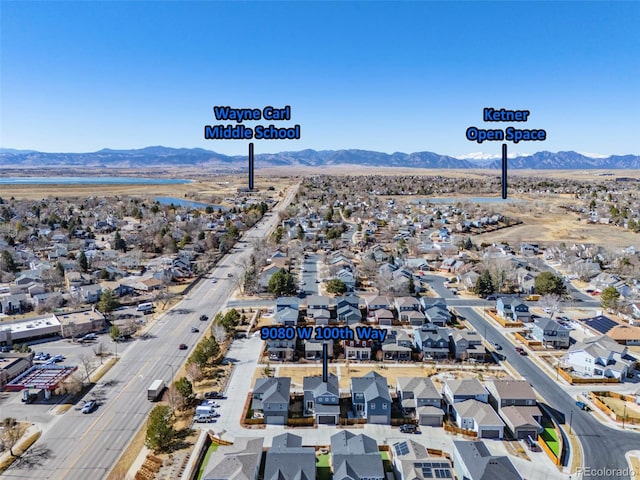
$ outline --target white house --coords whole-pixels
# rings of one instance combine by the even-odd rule
[[[627,347],[618,343],[605,335],[589,338],[570,347],[568,353],[564,359],[564,364],[573,368],[576,374],[587,377],[602,377],[624,379],[629,371],[635,367],[635,359],[627,355]]]

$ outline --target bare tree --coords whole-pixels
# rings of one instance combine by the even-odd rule
[[[390,294],[394,288],[394,283],[393,273],[389,270],[384,270],[380,272],[379,271],[377,280],[375,283],[378,294],[383,295]]]
[[[545,312],[549,314],[550,318],[553,318],[554,314],[560,311],[561,305],[561,299],[558,295],[552,294],[541,296],[538,302],[541,308],[543,308]]]
[[[186,371],[186,375],[189,380],[195,384],[203,379],[203,374],[202,370],[196,363],[190,362],[185,367]]]
[[[211,332],[213,336],[219,344],[223,344],[227,337],[227,333],[225,328],[221,325],[218,323],[214,323],[211,328]]]
[[[83,366],[86,375],[87,383],[91,383],[90,376],[91,371],[93,370],[92,365],[92,358],[88,355],[84,354],[80,356],[80,360]]]
[[[11,457],[16,455],[13,450],[17,443],[23,436],[27,429],[27,424],[25,423],[16,421],[16,419],[8,417],[2,421],[2,434],[0,437],[2,444],[6,449],[8,446]]]

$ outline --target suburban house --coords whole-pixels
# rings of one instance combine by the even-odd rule
[[[426,447],[412,440],[403,440],[392,445],[394,471],[397,478],[411,480],[428,480],[436,478],[449,479],[454,479],[453,468],[450,459],[443,457],[432,457],[427,451]]]
[[[259,276],[258,281],[258,286],[260,291],[265,292],[268,290],[268,286],[271,279],[273,275],[281,270],[280,266],[274,265],[266,265],[263,269]]]
[[[418,312],[420,309],[420,303],[415,297],[396,297],[394,301],[394,305],[398,316],[399,321],[407,322],[408,320],[407,314],[410,312]]]
[[[349,295],[345,296],[341,296],[334,298],[334,302],[336,306],[336,309],[346,306],[350,306],[356,308],[354,309],[359,309],[360,302],[360,298],[356,295]]]
[[[385,474],[381,456],[376,441],[372,438],[366,435],[362,434],[357,435],[345,430],[337,433],[330,437],[331,454],[331,463],[333,467],[333,480],[385,480]]]
[[[542,413],[538,407],[535,393],[529,383],[525,380],[517,380],[510,378],[487,382],[486,387],[491,394],[490,403],[500,414],[508,428],[516,439],[525,441],[529,436],[533,440],[537,440],[537,436],[541,429]]]
[[[291,361],[294,357],[296,346],[296,339],[270,339],[266,341],[266,349],[269,355],[269,360],[286,361]]]
[[[450,340],[450,349],[453,353],[456,359],[463,360],[468,360],[483,361],[485,357],[485,350],[482,344],[482,337],[477,332],[470,330],[460,330],[456,329],[451,333]]]
[[[290,326],[295,326],[298,324],[299,312],[299,300],[294,297],[279,297],[276,301],[275,313],[273,323],[277,325]]]
[[[390,310],[386,309],[377,309],[369,313],[369,321],[373,321],[375,323],[381,326],[392,326],[394,318],[393,314]]]
[[[362,377],[355,377],[351,378],[351,391],[352,409],[357,418],[366,418],[368,423],[389,425],[391,417],[391,406],[392,402],[386,378],[373,371]]]
[[[488,402],[489,393],[477,378],[472,378],[468,379],[449,379],[444,382],[443,391],[443,396],[449,407],[449,411],[452,412],[451,407],[456,403],[470,399],[474,399],[484,403]]]
[[[326,328],[321,326],[320,327],[316,326],[310,339],[306,339],[303,341],[304,345],[304,355],[307,360],[321,360],[323,357],[323,345],[327,344],[327,355],[330,359],[334,357],[334,341],[331,339],[317,339],[316,336],[315,330],[319,328]]]
[[[236,437],[233,445],[222,445],[214,452],[210,456],[204,468],[205,473],[202,477],[203,480],[253,480],[257,479],[263,451],[263,443],[264,439],[261,437]]]
[[[415,311],[411,311],[403,312],[402,317],[402,322],[407,322],[410,326],[415,327],[419,327],[424,324],[426,319],[424,314],[420,311]]]
[[[442,409],[442,395],[438,391],[429,377],[399,377],[397,380],[396,391],[401,407],[415,412],[416,416],[420,425],[431,426],[441,426],[442,424],[444,413]]]
[[[310,295],[307,299],[307,317],[315,318],[316,313],[324,311],[328,313],[331,302],[330,298],[325,296],[317,295]]]
[[[502,318],[509,321],[519,321],[525,323],[531,322],[531,315],[529,311],[529,307],[516,299],[501,297],[496,300],[496,310],[498,315]]]
[[[422,353],[423,360],[442,359],[448,358],[450,351],[450,336],[449,329],[436,326],[432,324],[426,324],[419,328],[414,329],[414,344],[416,349]]]
[[[302,437],[289,433],[284,433],[273,438],[271,448],[267,450],[266,454],[264,476],[264,480],[280,480],[285,479],[316,480],[316,456],[314,447],[302,447]]]
[[[405,361],[411,360],[412,352],[412,340],[408,333],[403,330],[396,330],[390,329],[388,332],[385,340],[382,346],[383,358],[384,360]]]
[[[4,297],[0,297],[0,313],[7,315],[14,315],[23,313],[27,309],[28,303],[27,298],[25,294],[16,294],[10,295]]]
[[[504,423],[500,417],[490,405],[474,399],[470,399],[452,404],[454,418],[459,428],[473,431],[477,433],[478,438],[483,438],[502,439],[504,434]]]
[[[523,480],[507,456],[495,456],[491,454],[483,441],[454,441],[453,461],[457,475],[460,479],[467,480],[487,480],[491,479],[510,480]]]
[[[447,325],[447,323],[451,323],[452,316],[448,309],[446,305],[443,301],[439,301],[435,303],[426,303],[424,306],[424,311],[428,322],[438,326],[443,327]]]
[[[607,336],[618,343],[622,345],[640,345],[640,327],[636,326],[626,325],[616,325],[607,332]]]
[[[531,334],[536,340],[541,341],[544,346],[549,346],[555,348],[568,348],[570,344],[570,330],[551,318],[543,317],[535,319],[531,327]]]
[[[634,369],[636,361],[627,354],[627,347],[616,342],[606,335],[601,336],[588,338],[571,346],[567,354],[562,361],[564,365],[572,368],[577,375],[588,377],[597,377],[616,378],[622,380],[627,376],[628,372]]]
[[[336,279],[340,280],[345,284],[347,292],[352,292],[355,290],[356,282],[354,274],[348,269],[344,268],[337,273],[335,277]]]
[[[371,360],[371,354],[372,340],[357,340],[343,340],[342,343],[345,359],[350,360]]]
[[[327,382],[323,382],[323,376],[316,376],[304,377],[303,382],[304,399],[303,403],[304,416],[314,416],[317,424],[328,424],[335,425],[339,424],[340,409],[339,402],[340,397],[339,390],[338,377],[333,374],[329,374],[327,378]]]
[[[350,305],[346,305],[337,308],[336,313],[338,321],[346,323],[346,325],[351,325],[362,322],[362,315],[359,309]]]
[[[254,384],[251,407],[254,412],[263,412],[265,424],[274,424],[283,425],[287,423],[291,380],[289,377],[276,377],[272,378],[258,378]]]
[[[384,309],[388,310],[391,308],[391,304],[388,298],[383,296],[375,296],[373,297],[365,298],[366,305],[369,312],[371,312],[380,309]]]

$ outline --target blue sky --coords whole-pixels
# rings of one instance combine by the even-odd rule
[[[431,151],[458,156],[476,152],[500,155],[500,142],[473,143],[465,139],[466,127],[505,128],[511,124],[487,124],[482,121],[482,107],[531,110],[529,121],[521,128],[545,128],[548,140],[508,146],[510,152],[573,150],[601,154],[640,154],[640,32],[640,2],[211,2],[116,2],[28,2],[3,0],[0,4],[0,147],[58,152],[79,152],[163,145],[173,147],[201,147],[228,154],[246,154],[248,141],[203,140],[203,126],[217,123],[211,110],[214,105],[256,108],[291,105],[293,121],[278,126],[301,125],[301,140],[255,141],[256,154],[289,150],[354,148],[392,152]]]

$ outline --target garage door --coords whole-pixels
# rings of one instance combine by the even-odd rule
[[[335,417],[336,416],[330,415],[320,415],[317,420],[319,424],[327,424],[334,425],[336,424]]]
[[[442,426],[442,416],[435,416],[421,415],[420,417],[419,424],[423,426],[432,426],[437,427]]]
[[[481,438],[493,438],[491,439],[499,438],[500,434],[500,430],[496,430],[486,429],[481,431]]]
[[[375,424],[387,424],[389,423],[386,416],[384,415],[372,415],[369,420],[368,423]]]
[[[284,425],[286,420],[287,419],[283,416],[268,416],[265,421],[266,424],[275,425]]]
[[[523,430],[518,430],[517,433],[517,439],[520,440],[526,440],[530,435],[532,439],[536,439],[537,438],[537,434],[536,430],[529,430],[531,431]]]

